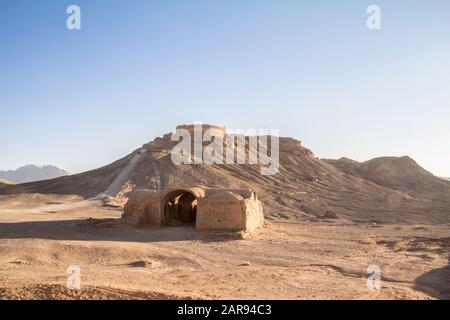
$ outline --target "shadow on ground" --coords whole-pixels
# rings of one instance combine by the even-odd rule
[[[180,241],[189,241],[214,242],[231,241],[239,239],[238,234],[222,232],[199,230],[191,226],[173,227],[156,227],[134,228],[117,219],[98,220],[94,219],[88,219],[86,220],[35,221],[29,222],[7,223],[0,223],[0,239],[42,239],[57,240],[80,241],[107,241],[130,242],[142,242],[146,243],[157,242]]]
[[[426,293],[438,299],[450,300],[450,255],[449,258],[449,264],[445,267],[432,270],[422,275],[415,280],[415,289]]]

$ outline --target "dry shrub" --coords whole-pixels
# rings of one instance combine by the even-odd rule
[[[377,243],[377,242],[374,238],[370,237],[368,238],[364,239],[360,242],[363,244],[368,245],[376,245]]]
[[[405,241],[398,241],[400,242],[397,242],[393,245],[393,249],[396,251],[404,251],[408,249],[408,243]]]
[[[327,210],[321,217],[323,219],[337,219],[338,217],[338,216],[335,212],[331,210]]]

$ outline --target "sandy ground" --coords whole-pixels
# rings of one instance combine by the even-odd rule
[[[100,202],[83,200],[74,196],[21,195],[17,196],[0,196],[0,299],[174,299],[178,298],[231,299],[450,299],[450,225],[357,224],[345,221],[295,222],[270,221],[264,229],[251,237],[242,240],[224,233],[199,231],[189,227],[135,229],[117,221],[123,211],[118,209],[103,207]],[[372,264],[378,265],[381,270],[381,290],[368,290],[366,269]],[[81,270],[81,290],[66,289],[67,267],[77,265]]]

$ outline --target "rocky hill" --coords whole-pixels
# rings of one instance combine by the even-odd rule
[[[79,195],[86,198],[94,197],[106,191],[111,185],[116,183],[127,164],[142,152],[141,158],[127,177],[127,190],[136,188],[165,189],[174,186],[199,186],[237,188],[254,188],[265,205],[265,215],[271,219],[327,219],[336,217],[354,221],[415,223],[432,221],[436,223],[445,223],[450,221],[450,183],[432,176],[408,158],[388,158],[378,159],[362,164],[347,159],[323,161],[315,157],[312,151],[302,146],[301,142],[291,138],[280,138],[280,168],[278,174],[271,176],[260,175],[260,165],[175,165],[171,160],[170,152],[175,144],[170,139],[170,135],[166,135],[162,138],[158,138],[127,156],[107,166],[80,174],[43,181],[10,186],[0,186],[0,194],[23,193],[47,193]]]
[[[344,172],[351,175],[360,177],[373,182],[381,186],[403,191],[411,195],[416,196],[422,195],[434,198],[448,196],[449,186],[449,182],[435,176],[418,165],[414,160],[407,156],[402,157],[382,157],[373,159],[362,163],[352,160],[346,158],[342,158],[338,160],[324,160]]]

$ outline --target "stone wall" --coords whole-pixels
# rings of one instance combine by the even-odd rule
[[[124,208],[124,213],[122,217],[128,220],[129,223],[135,226],[146,224],[152,224],[159,225],[161,224],[160,217],[159,205],[160,201],[160,193],[152,190],[136,190],[130,194],[129,199]]]
[[[196,225],[197,228],[202,229],[218,229],[241,230],[245,230],[245,214],[244,199],[240,196],[227,191],[219,193],[217,193],[210,198],[200,199],[198,203]]]
[[[135,226],[146,225],[162,226],[162,218],[163,208],[161,208],[163,200],[167,195],[175,191],[180,190],[188,191],[196,197],[197,201],[196,228],[203,229],[231,230],[236,231],[253,231],[263,225],[264,220],[262,203],[257,199],[256,195],[252,190],[246,189],[230,189],[178,188],[163,192],[158,192],[150,190],[138,190],[131,193],[129,200],[125,206],[123,217],[129,221],[129,223]]]
[[[220,136],[225,139],[226,133],[226,129],[223,127],[219,126],[202,124],[201,126],[202,130],[202,138],[206,130],[211,130],[214,135],[219,136]],[[179,129],[184,129],[189,131],[191,135],[192,139],[193,142],[194,138],[194,130],[196,125],[180,125],[176,127],[177,131]]]
[[[245,229],[247,232],[251,232],[263,226],[264,222],[264,218],[263,209],[262,203],[257,199],[245,199]]]

